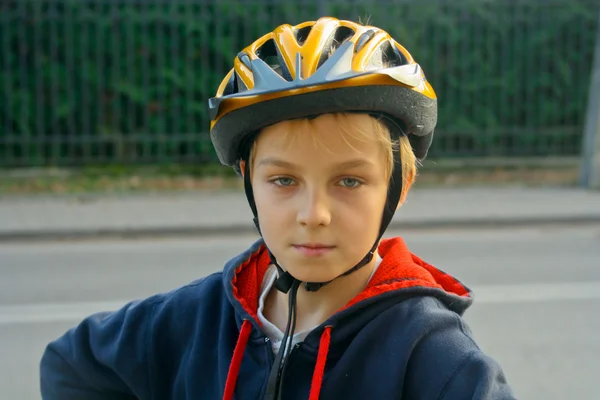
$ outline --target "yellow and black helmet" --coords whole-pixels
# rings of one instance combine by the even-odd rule
[[[282,25],[257,40],[238,54],[230,71],[219,86],[215,97],[209,99],[210,133],[217,155],[223,164],[236,167],[241,157],[241,148],[248,137],[262,128],[283,120],[313,116],[334,112],[364,112],[383,116],[399,126],[404,134],[409,136],[416,156],[421,160],[425,157],[430,146],[437,119],[437,98],[424,73],[408,51],[381,28],[326,17],[294,26]]]

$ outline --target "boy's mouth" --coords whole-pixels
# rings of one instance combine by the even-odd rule
[[[319,256],[323,255],[327,253],[335,248],[335,246],[318,243],[304,243],[291,246],[297,251],[306,256]]]
[[[296,246],[310,248],[314,249],[327,248],[332,248],[336,246],[319,243],[303,243],[301,244],[297,244],[293,246]]]

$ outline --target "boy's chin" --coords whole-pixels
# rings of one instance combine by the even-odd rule
[[[338,275],[334,272],[329,271],[326,273],[321,273],[314,271],[308,271],[309,267],[305,267],[303,268],[291,268],[288,270],[292,276],[302,282],[321,283],[331,281],[337,277],[344,272],[342,270]]]

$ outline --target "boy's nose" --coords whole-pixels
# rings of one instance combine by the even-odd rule
[[[307,191],[301,202],[297,215],[297,222],[304,226],[309,227],[327,226],[331,221],[331,215],[329,203],[326,195],[315,190]]]

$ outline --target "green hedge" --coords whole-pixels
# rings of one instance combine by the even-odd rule
[[[362,19],[384,28],[408,48],[424,68],[440,99],[440,116],[432,157],[448,156],[570,154],[578,153],[585,111],[598,11],[596,0],[533,1],[481,0],[361,1],[359,5],[343,0],[324,4],[282,1],[134,0],[6,0],[0,6],[0,165],[75,165],[98,162],[140,163],[153,162],[201,162],[215,159],[207,132],[209,122],[206,105],[239,50],[283,22],[294,24],[326,14],[354,20]]]

